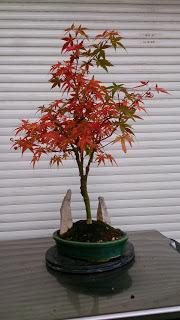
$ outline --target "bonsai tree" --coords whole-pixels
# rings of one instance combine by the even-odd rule
[[[47,106],[43,106],[39,107],[40,117],[35,123],[24,119],[16,130],[16,134],[23,134],[14,140],[14,149],[20,148],[23,154],[27,150],[32,152],[32,161],[33,167],[41,158],[45,154],[50,154],[50,165],[55,165],[59,166],[64,160],[74,157],[79,170],[81,194],[85,204],[87,224],[92,224],[92,218],[91,207],[87,185],[91,163],[95,162],[99,165],[109,161],[113,164],[115,160],[111,154],[106,152],[106,146],[115,143],[119,143],[123,152],[127,152],[127,145],[132,145],[134,136],[134,132],[132,123],[140,119],[139,112],[145,110],[143,101],[146,99],[151,99],[153,96],[152,89],[158,92],[167,92],[157,85],[150,89],[148,81],[142,81],[136,87],[129,89],[123,84],[114,82],[110,85],[106,85],[94,77],[93,73],[95,69],[103,69],[107,72],[113,65],[107,58],[107,52],[111,49],[125,49],[121,41],[122,39],[118,32],[106,30],[102,33],[97,35],[94,40],[89,38],[86,28],[72,24],[69,28],[65,30],[64,43],[62,47],[62,52],[64,59],[51,66],[50,72],[51,76],[50,81],[52,88],[58,87],[60,92],[60,98],[52,102]]]

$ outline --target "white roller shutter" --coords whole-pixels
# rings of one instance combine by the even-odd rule
[[[27,153],[22,158],[19,152],[11,151],[9,139],[13,136],[13,131],[21,118],[34,118],[36,108],[58,97],[57,90],[50,91],[48,70],[51,64],[55,63],[60,53],[59,47],[63,29],[73,22],[89,27],[92,36],[98,31],[108,28],[118,29],[124,37],[124,43],[127,48],[128,54],[122,51],[120,56],[112,51],[108,52],[115,66],[109,75],[99,71],[96,77],[105,82],[118,81],[131,85],[141,80],[149,80],[157,82],[172,94],[159,96],[149,103],[148,115],[144,116],[144,120],[134,125],[136,132],[136,143],[126,156],[119,157],[121,153],[118,146],[111,148],[113,153],[118,160],[119,167],[110,166],[100,167],[93,166],[89,180],[89,188],[93,211],[95,216],[97,205],[97,199],[100,194],[105,197],[113,225],[128,230],[136,230],[157,229],[167,236],[180,239],[180,81],[180,1],[160,0],[152,1],[142,0],[87,0],[63,1],[57,0],[25,1],[0,1],[0,8],[0,169],[0,239],[10,239],[48,236],[59,227],[59,209],[60,203],[67,189],[72,187],[73,195],[72,205],[74,218],[78,219],[84,217],[83,203],[79,191],[79,181],[78,172],[73,161],[68,159],[60,169],[50,169],[46,159],[42,160],[33,170],[30,164],[31,155]]]

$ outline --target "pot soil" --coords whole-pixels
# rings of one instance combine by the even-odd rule
[[[92,224],[86,224],[88,223],[84,220],[80,220],[76,222],[75,222],[71,228],[65,233],[63,235],[59,235],[62,239],[67,240],[82,242],[94,242],[92,243],[104,242],[108,241],[117,240],[123,237],[125,235],[124,234],[120,229],[116,229],[109,225],[101,221],[92,221]]]

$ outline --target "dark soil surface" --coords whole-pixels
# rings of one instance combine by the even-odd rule
[[[120,239],[124,234],[120,229],[113,228],[113,227],[101,221],[97,221],[93,220],[91,224],[87,224],[86,220],[80,220],[76,222],[75,222],[71,228],[65,233],[60,237],[66,240],[67,240],[83,242],[102,242],[116,240]]]

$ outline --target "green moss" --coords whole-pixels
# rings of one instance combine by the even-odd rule
[[[84,242],[102,242],[116,240],[121,238],[124,234],[120,229],[113,228],[113,227],[101,221],[92,221],[92,224],[87,224],[86,220],[78,220],[80,221],[75,222],[71,228],[65,233],[60,237],[67,240],[68,240]]]

